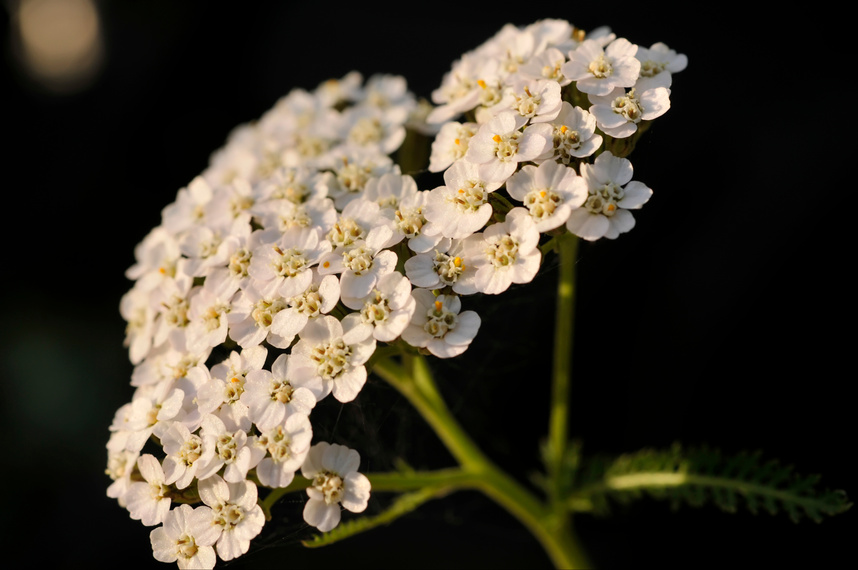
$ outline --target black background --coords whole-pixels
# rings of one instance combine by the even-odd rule
[[[242,4],[155,1],[100,3],[107,59],[93,85],[76,93],[52,94],[26,74],[15,57],[12,13],[3,11],[3,244],[2,400],[3,538],[6,554],[58,566],[164,568],[151,557],[148,531],[105,495],[106,431],[114,413],[133,393],[118,300],[131,285],[122,274],[133,262],[133,248],[160,219],[160,210],[200,171],[234,126],[262,115],[282,94],[355,71],[403,74],[416,94],[427,97],[459,54],[476,47],[507,22],[523,25],[544,17],[561,17],[586,30],[603,25],[643,47],[660,40],[689,57],[689,67],[674,77],[671,110],[657,121],[632,156],[636,177],[654,189],[654,197],[637,215],[637,228],[616,240],[581,245],[571,430],[589,452],[627,452],[650,446],[710,444],[730,453],[758,449],[807,473],[822,473],[822,485],[857,494],[853,419],[854,255],[854,112],[847,83],[855,64],[828,12],[751,16],[725,8],[688,15],[618,6],[504,10],[430,7],[418,16],[402,5],[390,11],[284,3]],[[554,274],[550,262],[535,282],[496,298],[475,300],[485,324],[467,355],[439,366],[439,382],[455,413],[497,462],[522,479],[538,468],[537,444],[545,432]],[[832,567],[853,551],[855,512],[797,526],[783,516],[722,513],[713,507],[670,512],[668,505],[645,499],[604,520],[582,515],[575,522],[595,564],[601,568]],[[300,504],[285,504],[274,512],[288,518],[286,532],[258,541],[251,554],[226,567],[354,568],[551,567],[546,555],[518,523],[482,496],[461,492],[431,503],[390,526],[318,551],[301,548]],[[371,381],[353,405],[327,408],[331,423],[319,423],[318,436],[358,447],[364,472],[390,468],[398,455],[422,469],[450,465],[443,450],[409,407],[379,381]]]

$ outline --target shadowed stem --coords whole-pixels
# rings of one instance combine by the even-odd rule
[[[388,359],[381,359],[374,364],[373,372],[391,384],[413,405],[459,463],[460,469],[434,473],[446,473],[452,490],[457,488],[478,490],[496,502],[519,520],[541,544],[557,568],[588,568],[589,564],[571,529],[566,508],[545,503],[489,460],[455,420],[437,389],[427,363],[422,356],[404,355],[402,365]],[[377,482],[390,486],[397,476],[389,474],[382,478],[371,479],[375,491]],[[399,477],[408,478],[412,476],[426,477],[426,473],[402,473]]]
[[[574,324],[575,265],[577,253],[578,238],[572,234],[567,233],[559,236],[555,246],[559,254],[559,277],[557,287],[552,379],[552,394],[550,406],[548,444],[546,461],[551,483],[551,491],[556,502],[561,500],[561,487],[566,476],[564,464],[569,436],[569,413],[572,353]]]

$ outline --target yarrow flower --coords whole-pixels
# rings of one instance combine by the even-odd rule
[[[339,523],[341,516],[341,508],[354,512],[361,512],[366,509],[370,493],[370,483],[366,476],[358,472],[360,457],[358,452],[341,445],[321,442],[312,447],[301,469],[304,477],[313,483],[307,489],[308,500],[303,513],[306,522],[324,532],[331,530]]]
[[[481,322],[479,315],[473,311],[461,311],[462,302],[458,295],[435,295],[428,289],[419,289],[412,292],[417,305],[409,325],[402,333],[402,338],[411,345],[428,350],[432,354],[441,358],[449,358],[460,355],[466,350],[477,333]]]
[[[616,157],[607,151],[598,157],[592,165],[583,163],[581,174],[588,186],[588,197],[583,208],[573,211],[566,224],[569,231],[587,240],[591,241],[604,237],[611,239],[634,228],[635,220],[630,210],[639,208],[649,200],[653,191],[640,182],[631,180],[633,173],[632,165],[627,159]]]
[[[228,483],[215,474],[201,481],[199,485],[200,498],[209,509],[205,511],[208,516],[209,534],[206,538],[214,543],[219,558],[225,561],[231,560],[247,552],[252,539],[260,533],[263,527],[265,517],[261,508],[257,503],[257,487],[252,481]]]
[[[364,322],[359,315],[353,313],[345,317],[342,321],[330,316],[323,316],[308,324],[301,333],[300,339],[292,349],[292,356],[296,377],[302,381],[314,382],[318,381],[321,385],[321,392],[316,396],[320,399],[332,393],[339,402],[349,402],[357,396],[366,381],[367,373],[364,365],[376,348],[376,341],[372,334],[372,326]]]
[[[650,200],[652,189],[633,179],[633,168],[625,153],[651,122],[668,112],[675,74],[686,68],[688,58],[659,42],[642,48],[602,27],[587,33],[562,19],[544,19],[522,27],[510,24],[454,61],[427,102],[411,93],[404,77],[380,74],[365,78],[357,71],[285,94],[257,119],[235,127],[201,172],[192,178],[161,211],[160,223],[143,237],[125,274],[134,283],[118,303],[132,370],[133,397],[114,414],[107,446],[108,496],[148,527],[154,558],[186,568],[208,568],[246,553],[265,523],[257,488],[288,489],[298,472],[310,481],[303,510],[305,522],[324,533],[336,527],[344,512],[361,513],[370,501],[370,481],[359,472],[359,451],[313,438],[336,430],[313,430],[318,408],[355,402],[366,387],[370,368],[394,352],[448,359],[463,355],[477,337],[483,318],[468,305],[473,297],[500,295],[535,278],[555,240],[575,235],[587,241],[616,238],[636,225],[632,212]],[[428,142],[424,165],[407,164],[410,136]],[[426,173],[443,180],[427,186]]]
[[[150,539],[155,559],[164,563],[176,562],[179,569],[213,569],[217,560],[213,545],[217,538],[216,527],[211,524],[212,516],[210,507],[201,507],[193,508],[189,505],[183,504],[168,513],[162,526],[151,531]]]

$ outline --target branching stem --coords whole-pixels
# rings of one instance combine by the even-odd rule
[[[389,359],[376,361],[373,372],[391,384],[413,405],[442,441],[460,465],[460,469],[448,471],[441,477],[448,477],[453,488],[477,490],[489,497],[517,518],[541,543],[557,568],[587,568],[589,565],[570,527],[565,508],[557,509],[545,503],[489,460],[455,420],[440,395],[424,357],[407,355],[403,359],[403,364],[398,364]],[[391,485],[397,478],[388,474],[387,479],[371,479],[375,491],[377,481]],[[400,477],[427,477],[425,473],[402,473]]]

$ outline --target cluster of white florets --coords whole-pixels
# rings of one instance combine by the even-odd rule
[[[479,330],[481,320],[474,310],[463,310],[462,296],[499,293],[534,278],[542,262],[541,237],[568,231],[584,239],[615,238],[635,225],[631,212],[649,200],[651,189],[632,179],[631,162],[611,153],[605,141],[633,136],[641,123],[662,115],[669,107],[671,74],[685,67],[685,58],[659,43],[646,50],[603,29],[586,36],[563,20],[544,20],[522,28],[511,25],[455,63],[427,104],[417,101],[401,76],[377,75],[365,80],[358,72],[283,97],[257,121],[238,126],[202,173],[189,183],[162,212],[162,222],[139,243],[127,275],[135,283],[121,301],[135,389],[132,400],[116,412],[108,445],[109,494],[135,518],[150,527],[154,558],[184,567],[209,567],[245,553],[264,525],[257,487],[286,488],[298,472],[311,481],[303,519],[323,532],[337,526],[342,508],[358,513],[366,508],[371,484],[358,470],[359,453],[336,443],[313,442],[312,411],[328,395],[341,402],[354,401],[367,380],[366,364],[380,344],[395,344],[446,359],[464,353]],[[392,159],[410,130],[432,137],[429,172],[443,175],[443,185],[425,190]]]

